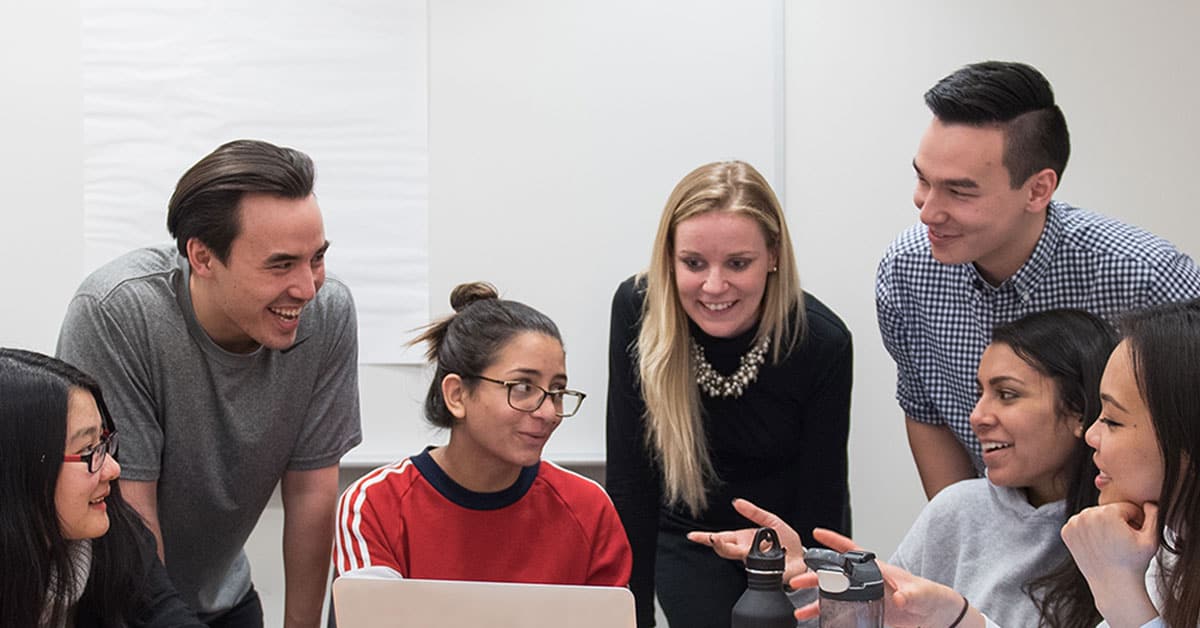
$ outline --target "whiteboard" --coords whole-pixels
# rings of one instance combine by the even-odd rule
[[[448,295],[455,284],[476,280],[492,281],[506,298],[518,299],[548,314],[559,326],[565,341],[570,385],[589,393],[580,413],[563,422],[547,446],[546,457],[568,462],[603,460],[609,312],[612,294],[620,281],[647,266],[660,212],[676,182],[691,169],[709,161],[740,158],[755,165],[783,195],[783,3],[779,0],[757,0],[735,3],[712,1],[554,3],[529,0],[501,3],[449,0],[430,4],[430,300],[433,317],[449,313]],[[426,368],[398,366],[364,366],[361,370],[365,442],[344,459],[343,464],[372,464],[412,453],[445,439],[425,425],[419,408],[430,380]]]

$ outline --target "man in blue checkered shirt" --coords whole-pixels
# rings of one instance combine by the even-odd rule
[[[938,82],[924,97],[934,116],[923,136],[912,164],[918,179],[913,197],[922,221],[905,231],[889,246],[879,266],[876,283],[877,315],[883,339],[898,368],[897,398],[905,413],[909,441],[926,494],[931,497],[948,484],[983,473],[982,450],[968,419],[977,398],[976,368],[994,326],[1036,311],[1060,307],[1082,308],[1111,320],[1126,310],[1200,296],[1200,268],[1168,242],[1130,225],[1052,200],[1069,156],[1069,133],[1046,77],[1026,64],[990,61],[966,66]]]

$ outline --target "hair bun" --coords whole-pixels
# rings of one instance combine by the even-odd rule
[[[492,299],[498,299],[499,295],[497,289],[491,284],[486,282],[479,281],[461,284],[455,287],[451,293],[450,300],[451,305],[456,312],[461,312],[464,308],[477,301]]]

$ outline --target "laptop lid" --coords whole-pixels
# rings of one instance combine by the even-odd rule
[[[333,600],[338,628],[399,628],[404,627],[487,628],[636,628],[636,623],[633,593],[622,587],[606,587],[405,579],[390,579],[344,576],[333,582]]]

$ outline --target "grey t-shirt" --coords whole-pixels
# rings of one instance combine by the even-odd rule
[[[356,313],[348,287],[331,277],[304,310],[295,343],[285,351],[261,348],[250,354],[233,354],[217,346],[196,322],[188,286],[189,265],[172,246],[135,250],[103,266],[85,280],[70,303],[59,335],[57,355],[98,379],[120,435],[120,460],[124,479],[158,482],[158,510],[168,571],[186,602],[203,615],[230,609],[248,592],[251,582],[248,562],[242,548],[279,480],[287,470],[311,470],[337,464],[343,454],[361,441],[357,375]]]
[[[940,491],[922,511],[889,562],[922,577],[947,585],[962,594],[999,626],[1038,626],[1040,616],[1032,600],[1022,589],[1025,583],[1057,566],[1068,554],[1059,534],[1065,522],[1065,502],[1060,500],[1035,508],[1029,503],[1023,490],[996,486],[982,478],[958,482]]]

